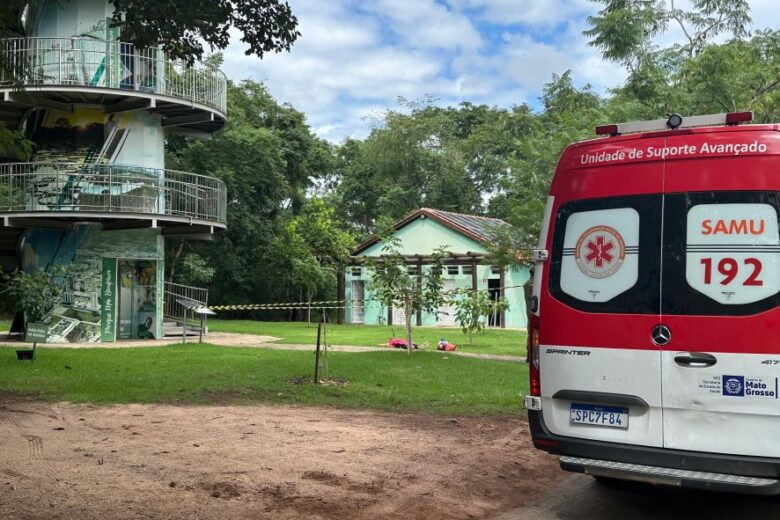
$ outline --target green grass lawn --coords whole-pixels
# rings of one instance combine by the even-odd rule
[[[413,332],[413,341],[418,344],[428,341],[431,348],[435,348],[437,342],[443,337],[457,345],[458,350],[478,353],[525,356],[526,332],[515,330],[487,329],[473,336],[473,345],[469,345],[469,338],[457,328],[414,327]],[[264,322],[245,320],[228,320],[210,319],[208,323],[209,330],[217,332],[231,332],[273,336],[280,338],[278,343],[309,344],[316,344],[317,325],[307,327],[307,323],[295,322]],[[327,329],[328,344],[367,346],[376,346],[387,343],[389,337],[405,337],[405,328],[398,326],[346,325],[328,324]]]
[[[520,394],[525,393],[528,385],[528,373],[526,364],[458,357],[434,352],[416,352],[411,355],[400,352],[345,353],[332,351],[328,355],[329,377],[347,380],[346,386],[326,386],[290,382],[298,376],[311,377],[315,358],[311,352],[240,348],[228,348],[195,344],[155,348],[89,349],[39,349],[35,364],[16,362],[14,348],[0,347],[0,393],[22,394],[45,400],[102,404],[123,403],[243,404],[262,402],[456,414],[523,414]]]

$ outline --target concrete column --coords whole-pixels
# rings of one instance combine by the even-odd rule
[[[339,268],[337,275],[337,299],[341,300],[345,300],[345,273],[343,268]],[[337,313],[337,324],[343,324],[345,315],[345,308],[346,302],[338,306]]]
[[[416,267],[417,267],[417,280],[416,282],[419,289],[422,282],[422,263],[419,259]],[[422,326],[422,310],[418,308],[416,315],[416,326]]]
[[[500,282],[499,297],[504,300],[505,297],[506,270],[505,267],[501,267],[500,272]],[[500,328],[506,328],[506,315],[505,310],[502,310],[500,314]]]

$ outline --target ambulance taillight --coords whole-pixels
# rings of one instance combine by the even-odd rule
[[[541,397],[540,365],[539,330],[539,324],[540,320],[538,316],[531,316],[529,323],[528,332],[529,336],[530,362],[529,372],[530,376],[530,396]]]

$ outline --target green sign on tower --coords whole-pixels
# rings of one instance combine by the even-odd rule
[[[116,283],[117,261],[115,258],[103,258],[101,298],[101,342],[113,342],[115,339],[116,293]]]

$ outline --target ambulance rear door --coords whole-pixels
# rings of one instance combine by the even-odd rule
[[[688,145],[697,152],[686,157],[666,157],[665,172],[662,320],[666,336],[661,340],[664,448],[780,458],[780,395],[778,386],[780,375],[780,234],[777,227],[780,203],[780,135],[773,131],[748,129],[709,132],[669,137],[669,146]]]
[[[550,431],[556,435],[646,446],[662,446],[660,349],[651,341],[651,330],[658,324],[660,309],[661,238],[663,206],[662,161],[638,158],[634,153],[644,140],[605,140],[567,151],[561,161],[551,189],[554,204],[547,246],[550,252],[549,263],[545,267],[542,283],[544,287],[539,313],[539,358],[543,419]]]

